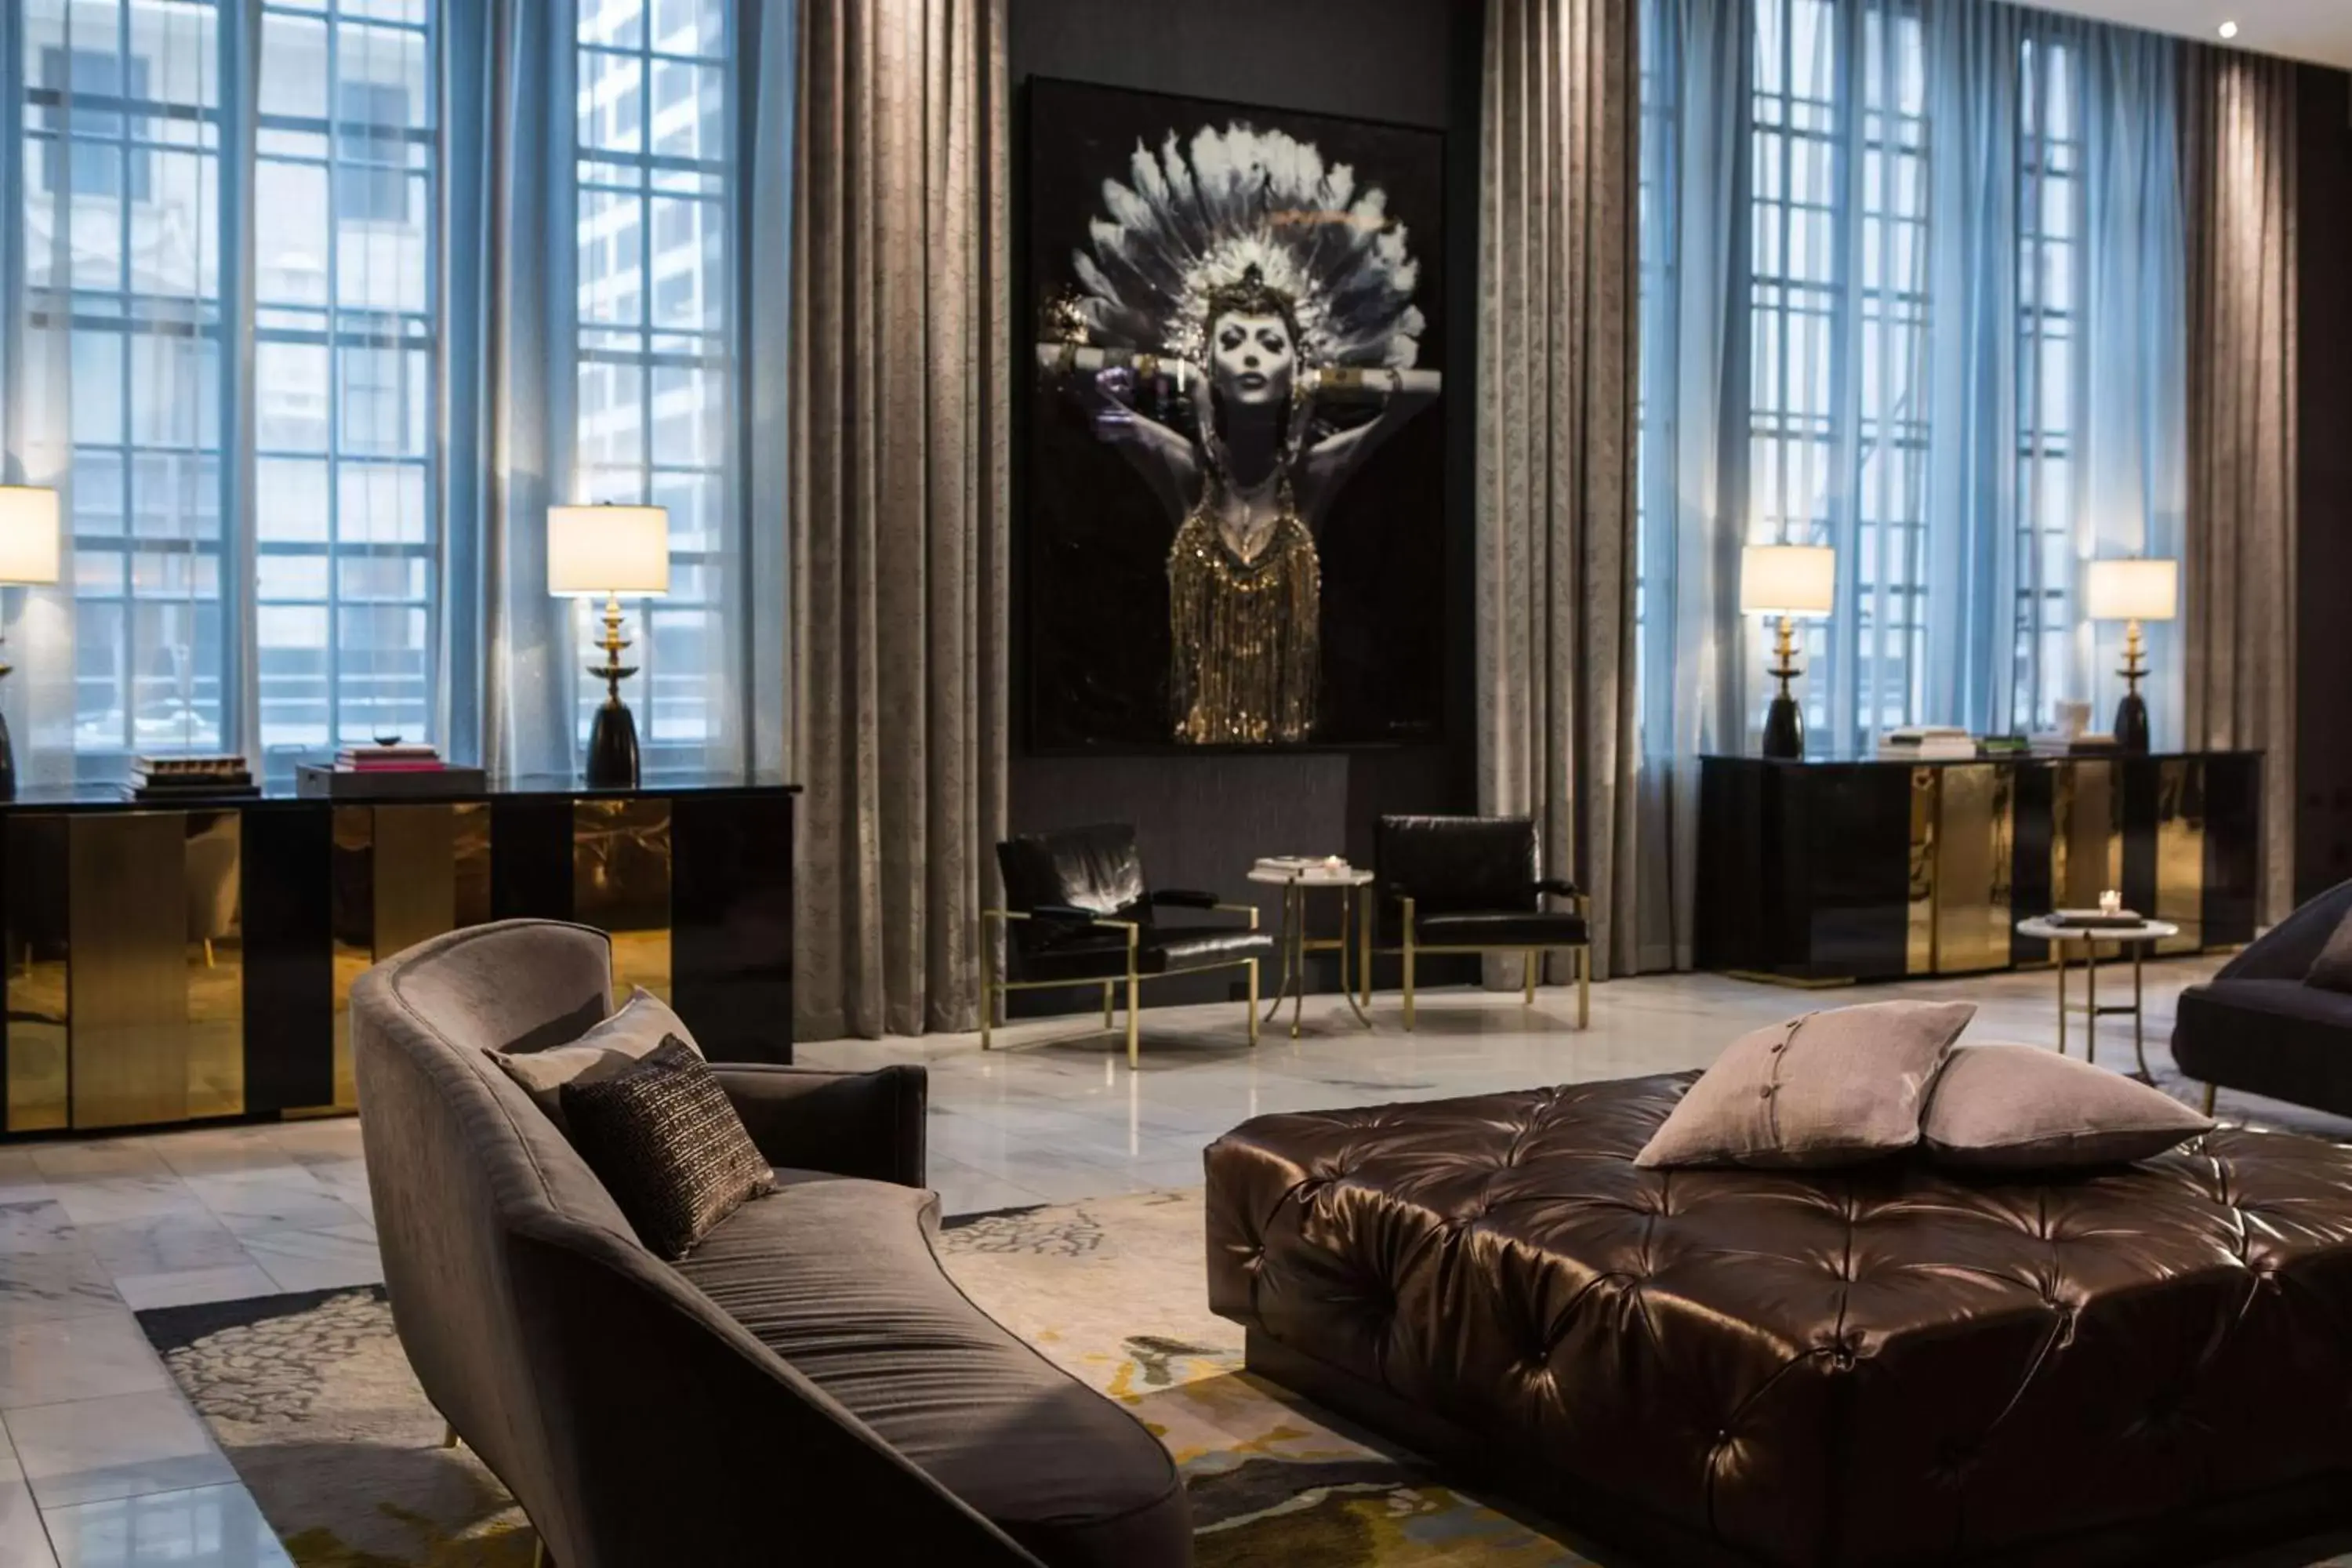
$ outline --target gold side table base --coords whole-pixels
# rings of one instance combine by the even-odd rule
[[[1311,883],[1292,879],[1283,883],[1282,978],[1265,1016],[1266,1023],[1276,1020],[1286,1000],[1291,1005],[1290,1038],[1301,1039],[1307,956],[1309,952],[1337,951],[1340,956],[1340,994],[1363,1027],[1372,1028],[1372,1020],[1358,994],[1360,979],[1369,1001],[1369,953],[1372,901],[1368,886],[1343,882]],[[1316,887],[1335,888],[1341,897],[1339,937],[1311,939],[1306,935],[1306,894]],[[1348,934],[1351,906],[1357,914],[1357,936],[1351,941]]]

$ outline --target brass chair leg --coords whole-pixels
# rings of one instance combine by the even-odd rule
[[[2218,1085],[2209,1081],[2205,1087],[2202,1103],[2203,1114],[2210,1118],[2213,1116],[2215,1110]]]
[[[445,1430],[441,1445],[445,1449],[457,1447],[459,1440],[453,1425],[445,1423]]]
[[[1126,1047],[1129,1064],[1131,1069],[1139,1065],[1139,982],[1137,974],[1130,971],[1127,980],[1127,998]]]
[[[550,1560],[547,1555],[543,1540],[539,1540],[534,1542],[533,1559],[533,1568],[549,1568]]]
[[[1578,992],[1578,1029],[1589,1029],[1591,970],[1591,964],[1590,944],[1576,950],[1576,960]]]
[[[1524,1004],[1530,1006],[1535,1003],[1538,971],[1541,961],[1540,952],[1530,950],[1523,954],[1524,982]]]
[[[1410,932],[1407,933],[1402,954],[1402,1008],[1404,1027],[1407,1032],[1413,1032],[1415,1020],[1415,995],[1416,957]]]
[[[992,1037],[996,1002],[996,989],[993,984],[989,959],[983,954],[982,966],[980,1005],[980,1044],[983,1052],[992,1049]]]
[[[1104,1027],[1106,1031],[1114,1026],[1114,984],[1107,981],[1102,986],[1103,1017]]]
[[[1259,1044],[1260,1033],[1259,1005],[1260,1000],[1260,971],[1258,959],[1246,960],[1247,979],[1248,1036],[1250,1047],[1255,1047]]]

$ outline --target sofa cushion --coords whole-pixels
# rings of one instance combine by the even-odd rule
[[[2215,1123],[2157,1089],[2035,1046],[1987,1044],[1957,1047],[1936,1080],[1921,1121],[1921,1143],[1937,1163],[1959,1169],[2017,1173],[2124,1164],[2155,1156],[2190,1138],[2211,1131]]]
[[[1973,1004],[1892,1001],[1817,1012],[1739,1037],[1696,1082],[1635,1158],[1639,1167],[1727,1166],[1814,1168],[1851,1163],[1909,1148],[1918,1142],[1920,1115],[1926,1097],[1953,1043],[1976,1011]]]
[[[2306,984],[2338,993],[2352,993],[2352,911],[2348,911],[2339,921],[2305,973]]]
[[[614,1197],[646,1247],[663,1258],[676,1260],[695,1246],[716,1223],[771,1187],[771,1170],[717,1079],[698,1054],[673,1037],[649,1055],[604,1078],[567,1081],[561,1093],[571,1139]]]
[[[533,1100],[560,1128],[565,1125],[561,1098],[564,1084],[574,1081],[593,1081],[611,1076],[650,1055],[667,1039],[675,1038],[699,1055],[690,1033],[670,1006],[640,986],[621,1007],[568,1044],[531,1050],[490,1052],[492,1058],[530,1095]]]
[[[779,1171],[776,1194],[736,1211],[678,1265],[680,1272],[745,1328],[940,1483],[1055,1568],[1160,1568],[1190,1563],[1190,1515],[1181,1479],[1164,1447],[1126,1411],[1070,1378],[972,1305],[940,1269],[929,1247],[937,1199],[924,1191],[862,1180]]]

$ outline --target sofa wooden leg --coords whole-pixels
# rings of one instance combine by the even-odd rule
[[[459,1438],[453,1426],[446,1423],[441,1445],[446,1450],[458,1447]]]
[[[2218,1084],[2208,1082],[2204,1089],[2202,1103],[2203,1113],[2210,1118],[2214,1115],[2218,1088]]]

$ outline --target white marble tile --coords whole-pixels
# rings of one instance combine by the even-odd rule
[[[99,1178],[166,1174],[169,1170],[154,1148],[154,1139],[135,1137],[35,1145],[30,1151],[33,1163],[43,1178],[53,1183]]]
[[[295,1292],[380,1283],[383,1277],[373,1225],[359,1223],[318,1229],[283,1229],[268,1231],[243,1237],[248,1256],[285,1291]]]
[[[288,1171],[299,1167],[291,1152],[278,1142],[275,1126],[259,1126],[200,1130],[156,1136],[151,1145],[166,1166],[182,1177],[254,1171]]]
[[[204,1204],[184,1182],[158,1163],[155,1173],[61,1179],[54,1187],[58,1201],[78,1225],[100,1225],[179,1214],[205,1215]]]
[[[239,1237],[278,1229],[324,1229],[362,1222],[367,1216],[331,1194],[301,1166],[284,1171],[251,1172],[232,1175],[206,1175],[187,1178],[186,1184],[210,1213]]]
[[[7,1568],[55,1568],[55,1560],[37,1502],[4,1427],[0,1425],[0,1564]]]
[[[103,1313],[29,1323],[0,1329],[0,1410],[167,1389],[172,1385],[161,1361],[128,1309]]]
[[[362,1215],[372,1215],[373,1200],[364,1163],[357,1160],[321,1160],[308,1163],[304,1167],[320,1186]]]
[[[362,1134],[357,1117],[331,1117],[282,1123],[271,1130],[274,1142],[299,1164],[363,1159]]]
[[[929,1162],[928,1183],[940,1196],[941,1215],[948,1215],[990,1212],[1003,1209],[1034,1206],[1047,1201],[1041,1194],[943,1158],[934,1157]]]
[[[236,1265],[248,1261],[241,1243],[229,1227],[207,1212],[178,1212],[157,1216],[80,1226],[79,1233],[83,1242],[112,1277],[147,1276]]]
[[[60,1568],[291,1568],[290,1560],[243,1486],[224,1485],[61,1508],[44,1513]]]
[[[234,1469],[217,1447],[202,1420],[176,1392],[152,1392],[10,1410],[5,1419],[21,1465],[40,1508],[50,1510],[83,1503],[207,1486],[236,1479]]]
[[[63,1206],[43,1188],[43,1195],[0,1200],[0,1254],[50,1252],[72,1249],[81,1245],[73,1222]]]
[[[141,1275],[116,1276],[113,1285],[123,1303],[136,1312],[161,1308],[255,1299],[282,1293],[279,1285],[256,1264],[247,1262],[226,1266]]]
[[[94,1256],[84,1250],[0,1254],[0,1328],[114,1310],[121,1305],[109,1276]]]

